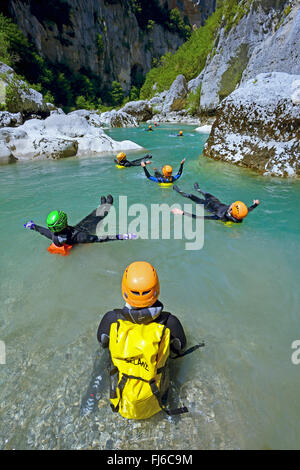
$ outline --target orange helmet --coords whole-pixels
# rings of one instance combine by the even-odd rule
[[[118,162],[120,162],[126,158],[126,154],[124,152],[120,152],[119,154],[118,152],[116,159],[117,157]]]
[[[169,165],[165,165],[162,170],[163,174],[163,176],[167,177],[171,177],[172,175],[173,168]]]
[[[155,303],[159,295],[160,289],[158,277],[156,271],[152,265],[147,262],[141,261],[130,263],[130,265],[125,270],[122,281],[122,294],[125,301],[131,306],[137,308],[150,307]]]
[[[248,209],[246,205],[242,202],[241,201],[237,201],[232,204],[232,206],[231,213],[233,217],[239,220],[241,220],[246,217],[248,213]]]
[[[180,137],[182,134],[183,136],[183,131],[181,129],[179,132]]]

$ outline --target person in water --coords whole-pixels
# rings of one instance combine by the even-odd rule
[[[183,166],[185,162],[185,157],[181,162],[180,167],[177,174],[174,176],[172,176],[173,168],[169,165],[165,165],[162,170],[162,175],[161,173],[157,171],[155,172],[155,176],[151,176],[146,167],[145,163],[141,161],[141,166],[143,167],[146,177],[152,181],[156,182],[157,183],[172,183],[177,180],[179,179],[182,174],[183,168]]]
[[[149,124],[148,129],[144,129],[147,131],[153,131],[151,124],[150,126]]]
[[[178,134],[177,135],[177,136],[182,137],[183,136],[183,132],[181,129]]]
[[[153,156],[148,154],[143,157],[136,159],[132,161],[128,161],[127,158],[126,154],[123,152],[119,153],[118,154],[115,160],[114,160],[117,165],[125,167],[129,167],[140,166],[141,162],[145,160],[145,164],[150,164],[151,162],[149,161],[152,157]],[[146,162],[145,159],[148,159]]]
[[[111,325],[120,319],[139,324],[148,324],[154,322],[165,325],[170,329],[171,335],[170,348],[175,353],[179,353],[186,347],[186,337],[182,326],[178,318],[170,313],[164,311],[164,306],[159,300],[160,288],[158,276],[156,271],[152,265],[147,262],[141,261],[130,263],[126,269],[123,276],[122,285],[122,294],[125,301],[125,306],[120,310],[112,310],[106,313],[101,320],[98,330],[97,335],[98,340],[103,348],[108,348],[109,342]]]
[[[210,193],[203,192],[199,187],[198,183],[194,183],[194,187],[198,192],[204,196],[204,199],[199,197],[192,194],[185,193],[179,189],[175,184],[173,187],[173,189],[183,196],[192,200],[197,204],[203,204],[205,209],[214,215],[208,216],[204,216],[204,219],[216,220],[220,220],[226,222],[230,221],[236,223],[241,223],[246,216],[261,203],[259,200],[254,200],[252,205],[248,208],[242,201],[236,201],[229,205],[224,204],[218,199]],[[198,217],[194,214],[190,214],[178,208],[172,210],[173,213],[177,215],[184,215],[189,216],[195,218],[201,218],[203,217]]]
[[[123,321],[128,322],[133,325],[147,325],[157,323],[170,329],[170,349],[175,354],[181,354],[186,345],[186,337],[181,323],[177,317],[168,312],[164,311],[164,306],[159,300],[160,288],[157,273],[153,266],[147,262],[141,261],[130,263],[123,274],[122,285],[122,295],[126,304],[120,309],[115,309],[108,312],[101,319],[97,332],[97,338],[104,351],[100,359],[95,361],[91,380],[81,405],[81,413],[84,415],[97,410],[97,403],[100,397],[104,393],[104,385],[106,380],[106,376],[110,376],[110,382],[111,390],[115,388],[117,384],[110,353],[110,338],[113,325]],[[165,402],[167,398],[167,390],[165,390]],[[102,372],[108,369],[108,375]]]
[[[26,223],[23,227],[36,231],[51,240],[56,247],[71,246],[84,243],[95,243],[104,242],[112,240],[119,240],[132,239],[136,238],[136,235],[131,233],[127,234],[118,234],[114,237],[104,236],[106,237],[99,237],[95,234],[98,226],[107,215],[113,203],[113,197],[109,194],[106,199],[105,195],[101,197],[101,205],[82,220],[76,226],[70,226],[68,223],[68,218],[66,213],[60,210],[55,210],[50,213],[47,218],[47,229],[36,224],[32,221]]]

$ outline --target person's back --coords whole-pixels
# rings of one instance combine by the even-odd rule
[[[182,326],[177,317],[168,312],[164,312],[162,303],[158,300],[159,294],[159,283],[156,271],[148,262],[135,262],[128,266],[124,273],[122,284],[122,294],[126,304],[122,309],[111,310],[105,314],[100,323],[97,334],[97,338],[104,348],[109,348],[111,359],[111,396],[112,408],[126,418],[143,419],[147,418],[164,408],[167,400],[169,384],[167,363],[170,350],[179,355],[186,345],[186,337]],[[133,395],[133,390],[139,390],[139,396],[143,396],[143,403]]]

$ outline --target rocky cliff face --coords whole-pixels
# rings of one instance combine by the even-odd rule
[[[167,1],[169,9],[177,8],[181,12],[182,16],[187,18],[190,24],[194,27],[198,27],[204,24],[205,20],[212,14],[215,9],[216,5],[216,0],[169,0]],[[165,0],[160,0],[160,4],[163,5],[165,2]]]
[[[128,92],[131,86],[141,84],[144,75],[151,67],[153,58],[159,57],[169,51],[173,52],[183,43],[184,39],[180,34],[170,31],[159,19],[151,23],[142,25],[135,13],[134,5],[138,3],[130,0],[50,0],[46,1],[34,0],[8,0],[8,10],[24,34],[28,36],[36,46],[40,53],[54,64],[62,64],[67,66],[73,71],[88,71],[99,77],[102,82],[109,86],[113,80],[120,82],[124,90]],[[212,7],[205,7],[200,17],[196,20],[197,12],[202,11],[201,5],[191,0],[180,2],[181,10],[197,22],[203,20],[209,13]],[[175,6],[176,2],[169,2],[171,7]],[[211,3],[205,0],[204,4]]]
[[[225,25],[221,28],[216,39],[215,46],[207,61],[206,65],[198,81],[201,85],[200,113],[214,113],[220,102],[233,91],[238,85],[262,72],[287,72],[293,74],[300,74],[300,12],[299,1],[258,1],[241,0],[239,9],[245,13],[239,21],[234,21],[229,31]]]
[[[300,176],[300,75],[294,75],[283,73],[274,72],[270,73],[259,74],[256,78],[244,83],[227,98],[223,101],[217,111],[217,117],[204,150],[204,154],[215,159],[220,159],[244,166],[250,167],[263,173],[278,176]]]

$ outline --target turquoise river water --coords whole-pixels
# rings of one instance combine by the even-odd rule
[[[48,254],[49,240],[23,228],[23,224],[30,219],[44,226],[47,213],[56,208],[66,210],[71,224],[75,224],[97,205],[102,194],[113,194],[118,209],[118,195],[128,195],[128,203],[159,204],[189,203],[171,189],[163,189],[146,179],[140,167],[117,171],[112,161],[112,156],[23,163],[0,168],[1,274],[0,301],[0,339],[6,346],[6,364],[0,364],[0,449],[247,449],[300,448],[300,366],[292,363],[292,343],[300,338],[300,262],[299,214],[300,204],[300,181],[259,176],[251,171],[204,158],[201,154],[207,136],[194,132],[192,126],[182,126],[184,138],[177,138],[178,126],[163,125],[152,133],[144,132],[143,127],[134,129],[113,129],[108,132],[115,140],[129,139],[137,142],[153,155],[152,167],[170,163],[176,170],[182,158],[186,156],[186,165],[177,186],[190,193],[196,180],[202,188],[228,203],[238,199],[251,204],[253,199],[260,198],[261,204],[242,224],[230,226],[214,221],[205,221],[204,247],[197,251],[184,250],[186,240],[148,239],[81,246],[74,249],[68,258]],[[103,376],[103,390],[97,411],[86,416],[80,416],[80,402],[86,391],[99,350],[95,332],[105,311],[123,306],[120,288],[121,278],[126,265],[135,260],[147,260],[157,268],[161,285],[161,299],[167,309],[179,317],[183,323],[190,345],[204,339],[206,346],[172,365],[174,377],[173,388],[191,412],[171,420],[161,413],[146,421],[128,421],[111,412],[108,401],[108,387]],[[129,159],[144,155],[128,152]]]

